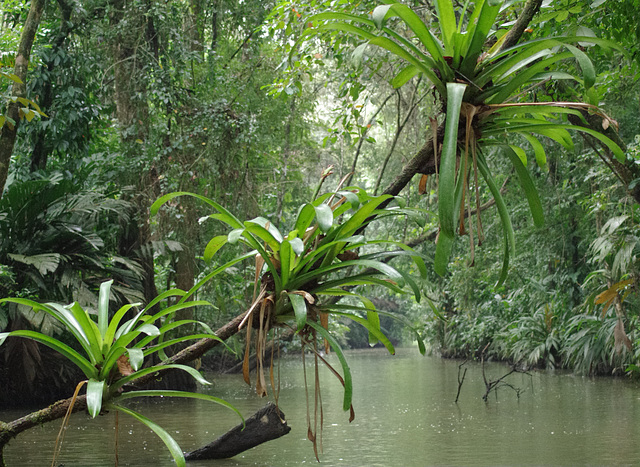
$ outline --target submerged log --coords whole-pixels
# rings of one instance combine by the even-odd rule
[[[185,455],[185,460],[225,459],[229,458],[265,442],[276,439],[289,433],[291,429],[287,424],[284,413],[277,408],[275,404],[269,403],[245,421],[245,428],[241,423],[209,444]]]

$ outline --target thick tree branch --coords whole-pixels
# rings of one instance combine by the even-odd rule
[[[500,48],[501,51],[516,45],[527,28],[530,22],[540,9],[543,0],[527,0],[524,6],[523,10],[511,29],[507,33],[504,41]]]
[[[428,175],[436,173],[436,167],[434,153],[434,146],[430,137],[418,151],[407,163],[396,177],[393,182],[386,187],[383,194],[389,194],[393,196],[397,196],[416,174],[424,174]],[[438,128],[438,145],[441,143],[444,132],[444,127],[443,125]]]
[[[640,166],[628,160],[625,163],[619,162],[609,148],[604,144],[595,138],[580,131],[580,133],[584,140],[608,167],[635,201],[640,203],[640,183],[637,183],[629,189],[631,182],[640,178]],[[574,115],[569,115],[569,120],[573,125],[585,127],[601,133],[608,137],[614,142],[624,151],[626,151],[626,145],[619,135],[613,125],[609,124],[606,129],[603,126],[603,119],[601,115],[582,112],[582,119]]]

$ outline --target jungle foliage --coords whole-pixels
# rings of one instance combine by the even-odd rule
[[[141,362],[146,352],[167,363],[192,336],[203,337],[247,314],[231,334],[246,328],[206,357],[211,361],[257,350],[259,357],[278,329],[287,328],[300,338],[289,346],[311,349],[317,366],[323,341],[339,356],[345,411],[354,403],[344,347],[422,343],[443,356],[499,358],[527,367],[566,368],[585,374],[639,374],[638,311],[640,175],[640,29],[634,19],[639,0],[478,1],[461,4],[444,1],[228,0],[47,2],[34,0],[29,4],[5,1],[0,14],[0,94],[7,103],[0,116],[0,197],[0,363],[0,384],[10,389],[0,404],[10,405],[40,379],[49,377],[53,390],[30,401],[44,405],[73,392],[79,380],[87,380],[87,406],[93,415],[129,396],[118,391],[128,380],[116,364],[126,353],[132,373],[152,371]],[[265,369],[258,357],[257,393],[267,393]],[[54,360],[62,369],[54,377],[39,368]],[[182,452],[156,427],[178,463]],[[73,366],[51,356],[50,348],[66,356]],[[201,356],[206,339],[190,346]]]

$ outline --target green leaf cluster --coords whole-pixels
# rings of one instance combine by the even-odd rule
[[[163,395],[204,399],[221,404],[239,413],[232,405],[218,398],[195,393],[178,391],[150,391],[144,390],[122,393],[123,387],[146,375],[172,368],[184,371],[202,384],[210,384],[193,367],[177,364],[161,364],[143,368],[145,358],[171,345],[190,340],[201,338],[219,339],[206,324],[193,320],[172,321],[165,318],[186,307],[209,305],[204,301],[186,301],[198,287],[188,292],[174,289],[162,293],[139,311],[135,308],[141,304],[128,304],[119,308],[110,319],[109,306],[110,292],[113,280],[101,283],[97,308],[97,321],[77,303],[64,306],[57,303],[42,304],[29,299],[17,298],[0,299],[0,303],[14,303],[31,307],[35,311],[45,312],[61,323],[73,336],[83,350],[79,351],[62,341],[37,331],[21,330],[0,333],[0,346],[9,337],[24,337],[40,343],[60,353],[79,368],[87,378],[87,406],[89,414],[95,418],[105,407],[112,408],[133,416],[151,428],[166,444],[178,465],[185,465],[184,457],[177,444],[166,431],[140,414],[121,405],[121,401],[134,397]],[[181,326],[194,323],[203,328],[203,332],[162,341],[155,341],[168,332]],[[176,298],[178,302],[154,314],[148,314],[154,306],[170,297]]]
[[[539,137],[548,137],[570,150],[574,149],[569,130],[578,130],[600,140],[622,162],[625,158],[623,151],[610,139],[598,131],[568,122],[567,117],[572,116],[584,122],[582,112],[591,112],[601,116],[605,127],[615,123],[594,105],[597,101],[593,89],[596,79],[595,67],[582,48],[586,45],[596,45],[625,51],[612,42],[590,36],[563,36],[534,39],[511,46],[503,46],[508,36],[499,20],[502,11],[509,5],[505,1],[483,0],[465,5],[456,12],[452,1],[434,0],[435,16],[427,23],[411,8],[395,0],[385,0],[366,17],[337,11],[320,13],[309,18],[309,26],[300,41],[325,31],[337,31],[366,40],[363,47],[370,45],[381,47],[406,64],[390,82],[395,87],[400,87],[419,74],[426,76],[446,107],[445,134],[439,161],[439,206],[440,230],[435,261],[436,273],[445,274],[455,239],[463,227],[460,214],[465,211],[464,202],[470,202],[470,179],[482,178],[496,201],[505,238],[503,271],[499,283],[505,280],[509,267],[509,258],[515,254],[515,246],[513,228],[503,200],[484,157],[498,149],[512,162],[536,224],[542,224],[542,209],[528,170],[525,150],[508,142],[509,137],[515,135],[529,144],[540,167],[546,168],[546,153]],[[571,80],[584,87],[588,103],[559,102],[541,103],[524,103],[516,102],[530,90],[550,80]],[[571,59],[580,75],[569,73],[558,65]],[[477,234],[480,239],[483,233],[479,225]]]
[[[384,240],[369,240],[363,233],[365,226],[375,217],[407,214],[408,210],[399,206],[382,207],[391,201],[391,195],[371,196],[362,189],[350,187],[333,193],[326,193],[300,207],[292,229],[285,234],[266,218],[259,217],[243,222],[219,204],[200,195],[184,192],[170,193],[157,200],[151,208],[152,215],[156,214],[162,205],[179,196],[193,196],[205,202],[216,211],[208,217],[225,223],[231,230],[228,234],[215,236],[207,245],[204,252],[204,259],[209,262],[226,243],[242,243],[254,250],[245,256],[256,255],[256,277],[260,276],[263,292],[250,308],[250,312],[258,308],[259,302],[266,300],[273,303],[275,324],[292,325],[300,333],[309,326],[324,336],[338,355],[343,355],[338,343],[318,321],[318,313],[329,313],[348,318],[362,325],[369,331],[371,343],[381,342],[392,354],[396,350],[381,330],[378,313],[370,299],[351,290],[356,287],[378,285],[397,293],[404,293],[403,288],[408,285],[418,302],[421,296],[420,288],[411,275],[388,264],[388,260],[394,257],[409,256],[423,278],[427,272],[423,259],[415,250],[399,242]],[[351,405],[352,388],[349,368],[345,360],[341,358],[345,384],[344,409],[348,410]],[[351,297],[360,301],[362,306],[338,305],[330,299]],[[392,251],[368,251],[379,246],[393,247]],[[421,350],[424,353],[424,345],[416,332]]]

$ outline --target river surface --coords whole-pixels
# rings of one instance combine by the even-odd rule
[[[400,349],[395,357],[377,350],[349,352],[347,356],[353,373],[356,419],[349,424],[348,413],[342,412],[342,386],[326,368],[320,370],[324,418],[322,466],[382,466],[405,467],[439,465],[640,465],[640,385],[625,380],[581,377],[559,372],[535,372],[530,375],[514,374],[506,381],[521,390],[518,398],[514,390],[506,387],[491,395],[486,403],[482,399],[485,389],[480,364],[469,363],[459,402],[455,403],[459,362],[421,355],[415,349]],[[280,362],[281,388],[279,404],[292,428],[289,434],[239,455],[230,460],[190,462],[188,466],[275,466],[317,465],[311,443],[306,440],[307,429],[304,380],[300,359],[289,356]],[[134,408],[167,429],[185,451],[193,450],[212,441],[239,422],[237,415],[221,406],[201,401],[163,399],[131,404]],[[115,416],[111,413],[92,420],[84,413],[72,416],[56,466],[114,466]],[[175,465],[162,442],[149,430],[121,414],[118,431],[119,466],[170,466]],[[59,422],[54,422],[19,435],[4,451],[8,467],[50,466]],[[258,398],[239,375],[209,375],[215,386],[203,390],[233,403],[247,418],[262,406],[267,400]],[[507,372],[509,368],[499,364],[486,364],[487,377],[495,379]],[[0,420],[9,421],[22,413],[0,411]],[[339,368],[334,354],[328,359]]]

